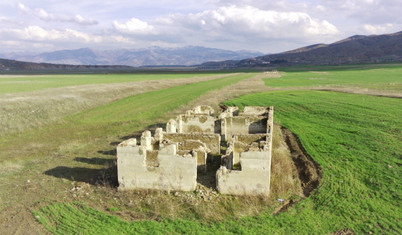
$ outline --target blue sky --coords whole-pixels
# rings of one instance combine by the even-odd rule
[[[278,0],[274,1],[264,0],[151,0],[118,0],[110,1],[88,0],[26,0],[14,1],[0,0],[0,53],[19,52],[38,52],[88,47],[96,49],[141,48],[154,46],[175,47],[193,45],[235,50],[252,50],[267,53],[280,52],[317,43],[330,43],[357,34],[365,35],[391,33],[402,30],[402,0],[328,0],[324,1],[314,0]]]

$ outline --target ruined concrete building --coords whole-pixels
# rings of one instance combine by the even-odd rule
[[[221,156],[221,166],[216,172],[216,189],[223,194],[248,195],[269,194],[270,188],[270,177],[273,123],[273,107],[268,108],[251,106],[245,107],[241,113],[237,107],[226,107],[220,114],[216,115],[210,106],[197,106],[167,123],[165,132],[161,128],[157,128],[153,137],[150,131],[144,131],[138,144],[136,139],[125,140],[117,146],[117,154],[118,180],[120,190],[135,189],[152,189],[180,191],[190,191],[195,190],[197,182],[197,172],[205,172],[208,167],[208,156]]]

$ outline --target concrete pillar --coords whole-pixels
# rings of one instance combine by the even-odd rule
[[[155,136],[154,137],[156,141],[161,141],[163,138],[163,129],[161,128],[156,128],[155,132]]]
[[[152,150],[152,139],[151,132],[148,130],[147,130],[143,132],[141,136],[141,146],[145,147],[148,150]]]
[[[171,119],[170,119],[167,124],[166,128],[166,132],[169,133],[176,133],[177,131],[177,122],[175,120]]]
[[[183,126],[182,115],[179,115],[178,117],[177,124],[176,129],[177,127],[177,133],[183,133],[182,124]]]

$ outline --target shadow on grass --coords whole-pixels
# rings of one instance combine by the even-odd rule
[[[114,149],[106,150],[100,150],[96,152],[103,155],[115,156],[117,155],[117,153],[115,147]]]
[[[106,159],[97,157],[89,158],[77,157],[73,159],[75,160],[74,161],[82,162],[84,163],[96,165],[100,165],[104,166],[105,165],[109,165],[109,166],[113,164],[115,160],[116,159]],[[116,150],[114,150],[114,154],[104,154],[107,155],[116,155]],[[102,151],[97,151],[100,152]]]
[[[110,159],[99,157],[87,158],[81,157],[77,157],[73,159],[78,162],[101,166],[106,166],[106,168],[101,169],[97,169],[81,167],[75,167],[59,166],[48,170],[44,172],[44,174],[73,181],[83,182],[88,183],[94,185],[102,185],[114,187],[118,187],[117,174],[117,168],[116,159]],[[139,141],[143,131],[139,131],[132,134],[124,136],[119,138],[120,140],[109,143],[114,149],[98,150],[97,152],[100,154],[110,156],[116,156],[116,146],[121,142],[128,139],[133,138],[137,138]],[[215,183],[214,172],[210,170],[209,172],[204,172],[203,177],[199,177],[199,183],[209,187],[215,187]],[[155,129],[160,127],[165,128],[165,123],[158,123],[156,124],[150,125],[144,130],[149,130],[154,133]]]
[[[94,185],[102,185],[114,187],[118,187],[117,172],[117,168],[116,159],[114,158],[111,159],[99,157],[88,158],[80,157],[76,157],[73,161],[95,165],[107,167],[102,169],[97,169],[81,167],[76,167],[58,166],[52,169],[45,171],[44,174],[55,177],[67,179],[73,181],[83,182],[88,183]],[[137,131],[130,135],[125,136],[118,138],[121,140],[108,143],[114,148],[112,149],[100,150],[96,151],[100,154],[110,156],[116,156],[116,147],[119,143],[123,141],[131,138],[135,138],[140,139],[142,132]],[[166,124],[158,123],[156,124],[150,125],[144,130],[150,130],[154,132],[156,128],[160,127],[164,128]]]
[[[81,167],[73,167],[59,166],[48,170],[44,172],[44,174],[73,181],[82,182],[94,185],[108,186],[113,187],[118,187],[117,176],[117,167],[115,163],[110,167],[102,169],[97,169]]]
[[[119,138],[122,141],[132,138],[137,138],[135,139],[140,140],[140,138],[142,134],[143,131],[148,130],[152,132],[154,135],[156,128],[163,128],[163,130],[166,130],[166,124],[164,123],[158,123],[147,126],[144,130],[134,132],[133,134],[127,135]],[[110,145],[117,146],[120,142],[111,142]]]
[[[144,130],[135,132],[129,135],[124,136],[119,138],[119,141],[114,141],[109,143],[109,145],[114,147],[113,149],[103,150],[96,151],[100,154],[112,156],[116,156],[116,149],[117,145],[121,143],[122,141],[127,140],[132,138],[136,138],[139,144],[140,142],[141,136],[143,131],[148,130],[149,130],[153,133],[155,133],[155,129],[158,128],[163,128],[165,131],[166,124],[162,123],[158,123],[156,124],[150,125],[145,128]]]

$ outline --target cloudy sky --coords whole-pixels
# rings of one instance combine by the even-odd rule
[[[0,0],[0,53],[17,52],[37,52],[88,47],[96,49],[141,48],[154,46],[175,47],[193,45],[235,50],[252,50],[267,53],[280,52],[316,43],[330,43],[357,34],[364,35],[390,33],[402,31],[402,0],[233,0],[116,0],[112,1],[90,0]]]

